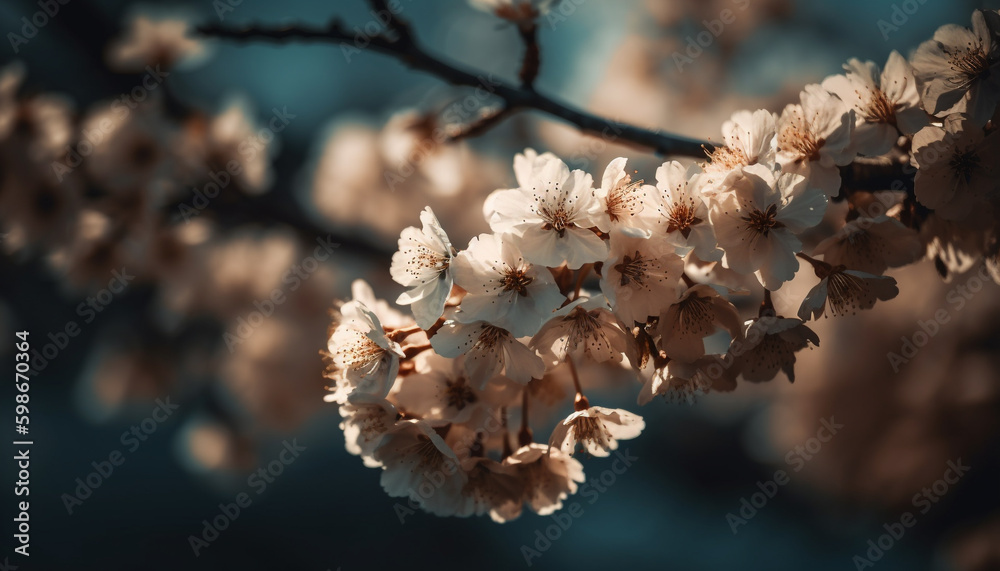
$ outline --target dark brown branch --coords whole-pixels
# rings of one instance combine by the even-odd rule
[[[525,47],[525,51],[519,76],[521,82],[521,86],[526,89],[533,89],[533,83],[539,72],[540,68],[540,48],[537,39],[537,25],[532,23],[518,27],[519,34]]]
[[[619,123],[575,108],[529,88],[520,87],[509,82],[493,78],[491,74],[468,71],[428,53],[413,38],[408,24],[396,15],[391,15],[387,28],[395,37],[382,34],[370,37],[364,46],[355,43],[354,35],[347,31],[336,18],[325,28],[298,26],[232,28],[216,24],[201,26],[196,31],[205,36],[242,41],[264,41],[281,43],[291,41],[317,41],[338,44],[346,56],[367,49],[394,57],[413,69],[430,73],[454,85],[486,89],[504,101],[507,114],[520,110],[536,110],[564,120],[587,133],[652,151],[656,154],[705,158],[705,149],[713,149],[710,143],[676,135]]]
[[[387,29],[395,32],[401,41],[412,43],[412,33],[408,22],[400,18],[396,12],[388,6],[387,0],[369,0],[370,5],[375,13],[384,15],[386,18],[386,25]]]

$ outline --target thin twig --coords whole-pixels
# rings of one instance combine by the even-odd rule
[[[512,110],[504,105],[498,108],[488,110],[481,114],[479,118],[472,122],[462,127],[458,127],[455,131],[449,134],[447,140],[453,142],[461,139],[475,137],[484,133],[498,124],[509,115],[511,114]]]
[[[567,355],[565,363],[567,363],[571,373],[576,393],[574,401],[574,407],[576,411],[586,410],[590,406],[587,398],[583,393],[583,392],[576,367],[571,355]]]
[[[710,150],[714,147],[707,142],[621,123],[580,110],[530,88],[521,87],[483,72],[469,71],[433,55],[422,48],[414,38],[408,24],[393,13],[387,28],[395,37],[384,34],[369,37],[366,45],[362,46],[356,43],[353,36],[336,18],[323,28],[296,25],[280,27],[251,26],[238,29],[217,24],[210,24],[196,28],[199,35],[241,41],[262,41],[282,43],[292,41],[318,41],[339,45],[345,54],[367,50],[378,52],[398,59],[413,69],[430,73],[451,84],[485,89],[505,101],[505,115],[520,110],[536,110],[561,119],[587,133],[652,151],[657,154],[704,158],[706,149]]]
[[[533,90],[533,83],[539,72],[540,68],[540,48],[537,39],[537,26],[533,21],[532,23],[518,27],[519,34],[525,47],[525,52],[523,56],[522,65],[519,74],[522,88]]]
[[[528,403],[529,405],[529,390],[526,385],[522,391],[521,427],[518,436],[519,447],[527,446],[533,442],[533,436],[528,417],[529,413]]]
[[[510,443],[510,436],[508,416],[508,410],[506,406],[502,406],[500,410],[502,422],[503,432],[502,438],[503,444],[502,458],[505,459],[513,453]]]

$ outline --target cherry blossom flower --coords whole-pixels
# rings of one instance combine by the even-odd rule
[[[513,163],[515,178],[519,188],[528,187],[534,183],[539,171],[548,165],[553,164],[560,160],[556,155],[550,152],[539,154],[532,148],[526,148],[523,152],[515,155]],[[484,202],[483,207],[484,218],[489,223],[496,213],[494,205],[498,196],[502,196],[505,190],[500,189],[491,193]]]
[[[147,66],[172,68],[180,62],[190,63],[204,52],[204,44],[187,36],[190,25],[187,21],[179,19],[155,19],[142,15],[130,19],[127,35],[119,39],[109,48],[107,56],[110,66],[119,71],[143,71]]]
[[[618,440],[625,440],[637,437],[645,427],[642,417],[622,409],[613,409],[595,406],[591,406],[573,413],[555,427],[550,437],[549,446],[568,454],[574,454],[578,444],[582,446],[584,451],[595,457],[605,457],[618,448]]]
[[[414,415],[429,421],[439,421],[463,423],[482,420],[477,414],[490,405],[489,398],[484,392],[486,384],[478,386],[469,379],[466,373],[462,357],[451,359],[432,354],[425,361],[425,370],[402,378],[393,388],[391,396],[397,407],[408,415]]]
[[[936,213],[931,213],[921,225],[919,233],[921,240],[927,247],[927,258],[933,261],[937,272],[948,282],[956,275],[963,274],[976,265],[984,255],[986,245],[982,226],[993,224],[993,211],[976,209],[968,217],[959,222],[945,219]]]
[[[464,324],[449,320],[441,328],[430,340],[433,348],[439,355],[454,358],[465,354],[464,370],[473,386],[482,390],[489,381],[499,374],[519,384],[526,384],[533,378],[540,378],[545,372],[544,362],[534,351],[516,339],[509,331],[482,321]]]
[[[716,147],[709,155],[709,160],[703,166],[706,180],[716,184],[723,181],[730,172],[739,168],[756,164],[761,164],[771,167],[775,165],[777,145],[775,115],[767,110],[758,110],[751,112],[747,110],[736,111],[723,125],[722,129],[724,145]],[[712,190],[717,190],[713,183]]]
[[[220,380],[226,389],[255,420],[258,425],[282,431],[294,431],[322,406],[325,393],[322,385],[316,382],[323,372],[323,362],[315,358],[315,335],[321,331],[323,316],[319,316],[310,324],[304,326],[302,321],[290,319],[283,315],[274,315],[255,328],[254,334],[237,345],[232,345],[232,352],[227,351],[219,371]]]
[[[609,221],[612,229],[622,227],[631,227],[639,223],[638,216],[649,205],[648,186],[642,184],[643,180],[633,181],[631,176],[625,169],[627,158],[618,157],[609,163],[603,175],[601,187],[596,190],[596,196],[600,202]]]
[[[191,171],[186,175],[193,178],[204,177],[207,172],[229,171],[234,182],[242,192],[249,194],[260,194],[267,190],[272,180],[270,161],[275,145],[257,137],[261,128],[252,118],[252,110],[246,102],[238,99],[228,104],[221,112],[212,117],[196,115],[185,122],[181,133],[180,154],[186,168]],[[234,170],[232,161],[236,161],[241,168]],[[247,141],[253,141],[255,146],[250,148]]]
[[[960,115],[950,115],[943,123],[943,127],[931,126],[925,127],[913,137],[913,162],[918,168],[914,181],[916,199],[946,220],[960,220],[968,216],[976,205],[985,201],[998,187],[998,165],[995,157],[1000,156],[1000,132],[994,132],[985,137],[981,129]]]
[[[860,310],[871,309],[878,300],[886,301],[897,296],[899,292],[894,278],[887,276],[878,276],[854,270],[848,270],[843,266],[832,266],[823,262],[813,262],[814,267],[821,281],[811,289],[802,303],[797,315],[802,321],[807,321],[811,318],[816,319],[824,314],[826,307],[829,306],[829,315],[837,316],[855,314]]]
[[[693,404],[697,397],[706,394],[710,391],[727,392],[734,390],[736,386],[736,380],[740,371],[738,365],[730,361],[728,362],[718,355],[708,355],[689,363],[672,359],[661,367],[655,368],[652,375],[646,379],[637,399],[637,403],[641,406],[650,403],[657,395],[673,401]]]
[[[478,456],[462,459],[462,469],[466,472],[467,481],[462,491],[466,504],[459,515],[479,515],[489,513],[492,520],[501,523],[515,519],[521,514],[524,494],[525,481],[514,467],[487,457]]]
[[[3,247],[9,251],[15,251],[31,243],[41,243],[55,246],[73,238],[84,191],[84,181],[79,177],[67,177],[59,181],[50,171],[44,170],[23,178],[15,189],[0,184],[0,219],[4,224]]]
[[[371,468],[380,467],[381,463],[374,459],[373,453],[384,435],[395,426],[397,415],[395,407],[388,401],[378,396],[362,393],[355,393],[349,397],[339,410],[342,420],[339,427],[344,433],[346,450],[350,453],[361,457],[365,466]]]
[[[745,168],[730,175],[724,184],[734,190],[714,204],[711,217],[720,245],[725,251],[724,266],[742,274],[755,273],[761,284],[772,291],[793,278],[799,266],[794,254],[802,249],[796,234],[816,225],[822,220],[827,204],[826,195],[808,185],[806,178],[796,174],[786,173],[775,178],[769,169],[758,165]]]
[[[563,502],[568,496],[576,493],[579,484],[585,481],[583,466],[578,460],[560,450],[539,443],[528,443],[503,460],[504,464],[515,468],[519,477],[524,481],[523,500],[536,513],[543,516],[548,515],[562,508]],[[519,516],[521,506],[519,502],[517,512]]]
[[[815,247],[814,254],[824,256],[823,261],[833,265],[843,265],[849,268],[871,274],[880,275],[889,267],[900,267],[914,262],[923,255],[924,247],[917,233],[894,218],[884,215],[873,218],[858,218],[847,223],[833,235],[825,239]]]
[[[344,404],[347,397],[356,392],[386,397],[396,377],[403,352],[399,344],[387,337],[381,323],[375,313],[359,301],[349,301],[340,308],[341,319],[329,337],[328,348],[336,380],[340,380],[332,395],[327,395],[326,400]]]
[[[709,285],[697,284],[687,289],[676,303],[669,306],[660,316],[655,332],[660,338],[658,346],[671,359],[689,363],[697,360],[705,354],[704,338],[714,333],[719,326],[728,331],[733,338],[740,338],[742,325],[737,309]]]
[[[984,264],[994,282],[1000,285],[1000,252],[994,251],[987,254],[984,258]]]
[[[40,177],[41,172],[27,170],[28,166],[43,165],[48,176],[59,176],[61,172],[48,164],[55,160],[66,162],[65,154],[74,132],[72,103],[64,97],[50,94],[27,94],[19,98],[17,93],[21,90],[25,72],[25,66],[19,62],[13,62],[0,69],[0,158],[6,171],[21,170],[27,176]]]
[[[892,51],[883,71],[872,61],[863,62],[852,57],[844,67],[847,73],[843,75],[833,75],[823,81],[822,87],[836,95],[844,102],[855,110],[856,121],[852,137],[854,150],[860,154],[874,156],[886,153],[895,145],[900,133],[911,135],[927,124],[926,114],[920,106],[920,99],[912,69],[906,60],[896,51]]]
[[[247,433],[227,421],[220,420],[207,413],[197,413],[186,418],[177,432],[175,443],[184,463],[190,469],[203,474],[212,471],[245,471],[254,469],[257,462],[255,449],[256,444]]]
[[[628,228],[612,232],[610,253],[602,268],[601,289],[617,316],[627,325],[646,322],[650,316],[656,316],[677,299],[677,285],[683,270],[683,260],[675,254],[674,249],[664,238],[650,235],[644,231]]]
[[[721,259],[722,253],[716,246],[716,238],[712,227],[709,223],[709,209],[702,191],[703,179],[699,178],[700,169],[696,164],[686,168],[676,161],[662,163],[656,172],[657,186],[649,191],[656,206],[656,210],[649,209],[649,213],[644,216],[650,219],[649,226],[655,234],[666,236],[666,241],[675,247],[679,255],[685,255],[692,251],[701,259],[708,261]]]
[[[956,113],[965,113],[976,126],[983,126],[993,114],[1000,97],[1000,46],[997,41],[997,35],[1000,31],[1000,15],[995,11],[976,10],[972,16],[972,29],[950,23],[937,29],[932,39],[921,43],[911,59],[916,78],[922,88],[921,95],[925,108],[934,115],[941,116]]]
[[[808,178],[810,186],[821,189],[829,198],[839,194],[841,179],[838,166],[849,164],[856,155],[851,145],[855,115],[854,110],[849,108],[835,95],[818,85],[808,85],[802,93],[800,104],[790,104],[786,106],[777,123],[777,159],[783,172],[797,173]]]
[[[430,207],[426,207],[420,216],[422,228],[409,227],[403,230],[399,239],[399,249],[393,256],[390,272],[394,281],[411,289],[399,296],[397,303],[404,305],[410,305],[417,323],[423,329],[429,329],[443,313],[445,304],[452,290],[453,280],[450,266],[453,258],[453,248],[450,241]]]
[[[456,319],[461,322],[487,321],[510,332],[517,337],[531,335],[537,331],[541,324],[564,300],[549,271],[543,267],[534,266],[526,261],[518,247],[512,243],[496,235],[483,234],[472,239],[467,249],[460,252],[452,263],[455,282],[469,293],[463,299]]]
[[[530,24],[538,17],[548,12],[554,0],[470,0],[471,5],[481,10],[491,13],[500,18],[522,25]]]
[[[373,312],[386,330],[406,328],[415,324],[414,318],[399,311],[390,305],[386,300],[377,298],[370,284],[358,278],[351,283],[352,301],[358,301]]]
[[[83,131],[88,132],[103,132],[106,136],[93,142],[94,150],[84,164],[87,173],[99,184],[114,192],[125,193],[137,188],[142,189],[156,201],[163,200],[163,180],[169,177],[174,166],[167,148],[160,143],[174,136],[174,128],[167,120],[157,99],[150,99],[125,116],[121,115],[113,105],[102,106],[84,118]]]
[[[468,479],[457,454],[429,423],[421,420],[401,420],[384,437],[373,453],[374,460],[382,465],[381,485],[390,497],[408,497],[429,512],[438,515],[463,515],[465,501],[462,492]]]
[[[94,209],[86,208],[79,211],[76,224],[73,225],[71,240],[52,252],[48,261],[74,287],[86,289],[98,289],[105,283],[110,272],[125,265],[132,260],[130,249],[114,237],[114,225],[109,216]]]
[[[631,338],[628,328],[611,312],[606,300],[602,296],[586,299],[578,299],[558,311],[554,315],[534,336],[530,346],[540,353],[551,367],[570,358],[581,359],[586,356],[594,362],[600,363],[609,361],[620,362]]]
[[[794,367],[796,360],[795,353],[808,347],[811,342],[815,346],[819,346],[819,337],[800,319],[777,317],[769,314],[757,319],[746,321],[747,330],[740,344],[739,354],[735,356],[736,366],[745,380],[753,382],[762,382],[772,380],[779,371],[783,371],[792,383],[795,379]]]
[[[386,165],[384,177],[390,191],[394,191],[409,178],[415,174],[428,181],[431,192],[439,196],[454,197],[464,190],[466,182],[462,167],[464,162],[469,160],[469,152],[463,143],[447,144],[442,134],[445,128],[438,113],[415,109],[407,109],[392,114],[379,134],[379,148]]]
[[[515,173],[519,188],[497,191],[487,202],[492,214],[488,220],[493,231],[502,235],[523,251],[528,262],[555,268],[565,261],[570,269],[579,269],[583,264],[603,260],[607,253],[607,245],[591,228],[608,231],[609,224],[593,188],[591,176],[579,170],[570,171],[564,162],[550,154],[537,155],[529,149],[515,159]]]

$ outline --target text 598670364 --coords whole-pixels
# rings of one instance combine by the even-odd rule
[[[29,432],[29,410],[28,406],[29,398],[29,379],[28,375],[30,368],[29,361],[30,357],[29,352],[28,331],[16,332],[16,337],[20,340],[14,344],[17,351],[15,355],[15,387],[17,392],[15,398],[15,432],[20,436],[27,436]]]

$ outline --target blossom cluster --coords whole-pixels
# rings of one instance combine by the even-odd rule
[[[700,163],[663,162],[648,183],[627,168],[627,157],[611,160],[598,181],[590,173],[571,169],[555,155],[527,149],[513,159],[516,187],[493,192],[482,209],[490,230],[457,249],[430,207],[420,214],[421,226],[403,229],[389,273],[406,290],[396,301],[411,308],[412,317],[395,310],[362,282],[355,283],[353,298],[340,306],[329,339],[329,401],[339,404],[348,450],[381,471],[384,490],[439,515],[489,515],[498,522],[519,516],[525,505],[541,515],[556,511],[584,478],[577,452],[604,457],[646,428],[643,418],[625,409],[592,405],[580,381],[581,368],[627,371],[641,382],[639,405],[660,397],[688,399],[696,393],[733,390],[739,381],[765,382],[782,373],[794,381],[796,354],[820,342],[808,322],[817,318],[855,314],[898,295],[897,281],[884,272],[929,257],[947,278],[981,260],[997,268],[997,104],[1000,99],[1000,14],[976,10],[971,28],[944,26],[908,59],[893,51],[884,66],[852,59],[839,74],[803,88],[799,101],[780,111],[739,111],[722,125],[722,142]],[[531,425],[540,419],[529,412],[551,384],[571,382],[572,412],[557,421],[546,440],[536,443]],[[817,279],[793,316],[778,315],[771,296],[795,278],[804,260]],[[900,176],[878,188],[859,188],[857,171],[879,168]],[[756,315],[744,316],[732,300],[752,289],[764,292]],[[820,224],[845,202],[847,212],[834,230]]]

